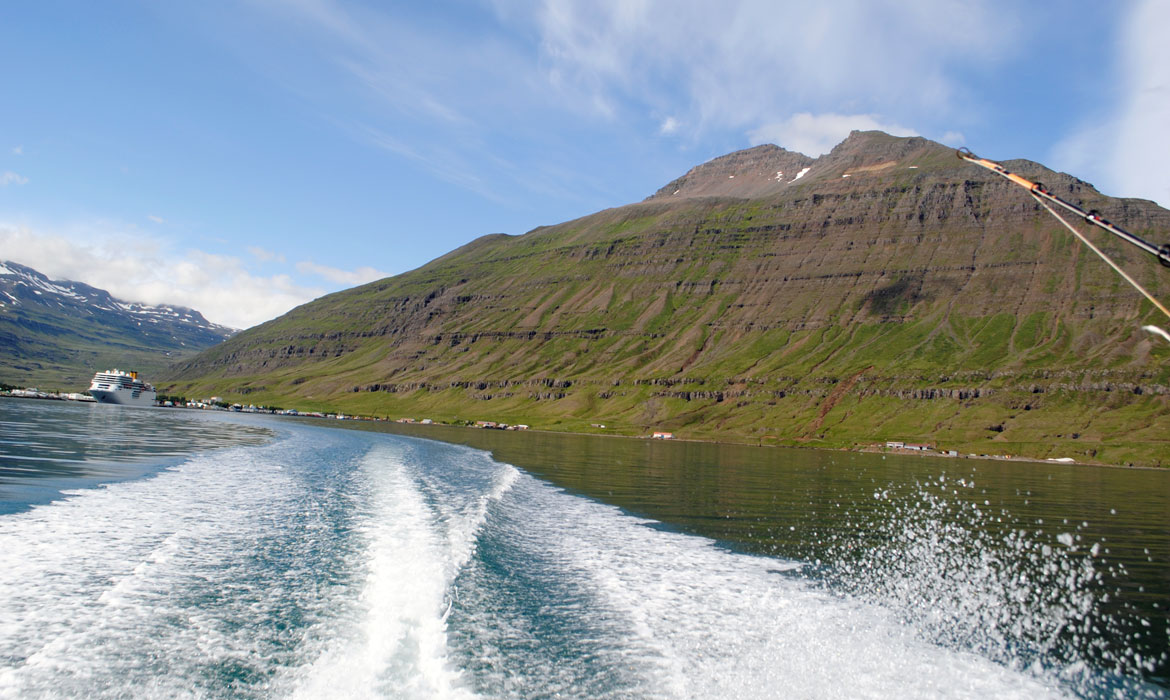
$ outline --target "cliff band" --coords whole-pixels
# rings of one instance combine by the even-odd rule
[[[488,235],[410,272],[318,299],[172,367],[172,391],[246,397],[250,401],[389,416],[501,420],[576,431],[604,422],[610,431],[640,435],[659,428],[684,436],[782,444],[848,446],[889,439],[919,439],[969,452],[1165,465],[1169,461],[1170,344],[1140,328],[1161,321],[1151,306],[1083,248],[1019,188],[955,157],[953,150],[924,139],[858,131],[817,160],[773,146],[756,147],[701,164],[643,201],[517,236]],[[1107,198],[1081,180],[1027,161],[1006,161],[1004,166],[1152,241],[1170,240],[1170,212],[1145,200]],[[1170,273],[1117,241],[1098,243],[1162,299],[1170,289]]]

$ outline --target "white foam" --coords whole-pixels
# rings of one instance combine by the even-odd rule
[[[456,576],[474,554],[477,531],[484,525],[488,505],[508,490],[518,474],[514,468],[492,464],[495,477],[486,491],[459,497],[443,484],[429,484],[442,491],[438,500],[428,501],[425,475],[417,473],[418,465],[398,446],[380,446],[364,458],[361,467],[371,486],[371,509],[363,520],[363,557],[368,561],[357,614],[349,621],[350,629],[338,628],[331,633],[336,640],[313,664],[297,673],[295,697],[343,697],[394,696],[417,697],[468,697],[474,695],[464,687],[461,674],[449,660],[446,623],[450,608],[449,591]]]
[[[524,477],[507,500],[523,495],[528,501],[514,504],[523,527],[509,532],[517,546],[531,548],[532,560],[544,559],[562,570],[550,579],[584,579],[579,586],[594,597],[581,611],[591,625],[609,625],[612,629],[598,635],[621,648],[611,653],[643,676],[631,693],[670,697],[836,698],[845,697],[997,697],[1040,698],[1061,696],[1052,685],[1025,672],[1012,671],[976,655],[948,650],[924,641],[887,610],[826,593],[782,573],[795,565],[774,559],[736,554],[719,548],[706,539],[661,531],[610,507],[573,497]],[[492,626],[517,628],[514,622],[484,618],[476,621],[482,635],[489,637]],[[552,694],[548,688],[530,692]]]
[[[238,448],[192,461],[149,479],[72,492],[71,498],[0,519],[0,591],[0,697],[172,695],[189,694],[203,667],[236,659],[262,659],[271,649],[262,636],[249,633],[247,627],[264,619],[282,599],[241,588],[236,574],[281,519],[273,514],[298,496],[292,481],[267,465],[255,462],[249,448]],[[220,608],[183,597],[233,592]]]
[[[1049,677],[932,643],[894,607],[829,593],[791,575],[794,563],[728,552],[709,540],[648,527],[651,522],[559,490],[473,450],[361,433],[297,427],[271,446],[234,449],[195,459],[153,478],[77,492],[71,498],[0,520],[0,697],[156,696],[465,697],[477,692],[504,697],[1057,697],[1061,691]],[[922,591],[910,585],[888,591],[891,600],[912,602]]]

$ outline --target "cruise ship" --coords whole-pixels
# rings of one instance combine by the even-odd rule
[[[98,402],[124,405],[149,407],[154,405],[156,393],[152,385],[138,379],[137,371],[125,372],[117,369],[113,369],[105,372],[99,372],[94,375],[89,392]]]

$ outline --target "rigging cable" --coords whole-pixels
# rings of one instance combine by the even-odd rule
[[[956,153],[960,159],[983,167],[1028,190],[1031,196],[1091,250],[1100,257],[1166,316],[1170,319],[1170,311],[1084,235],[1063,218],[1052,205],[1056,205],[1107,231],[1155,256],[1163,266],[1170,267],[1170,244],[1157,246],[1125,231],[1101,217],[1096,211],[1087,212],[1073,204],[1051,193],[1040,183],[1030,181],[1008,170],[998,163],[975,156],[969,149],[961,148]],[[1143,326],[1144,330],[1161,335],[1170,341],[1170,335],[1156,326]]]

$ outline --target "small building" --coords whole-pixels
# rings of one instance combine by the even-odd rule
[[[915,444],[909,443],[905,445],[905,449],[919,451],[929,451],[933,450],[933,446],[925,444]]]
[[[905,443],[901,441],[887,441],[885,444],[887,448],[896,449],[901,449],[905,447]]]
[[[660,431],[656,431],[651,435],[652,439],[657,439],[668,440],[674,438],[673,433],[669,432]]]

